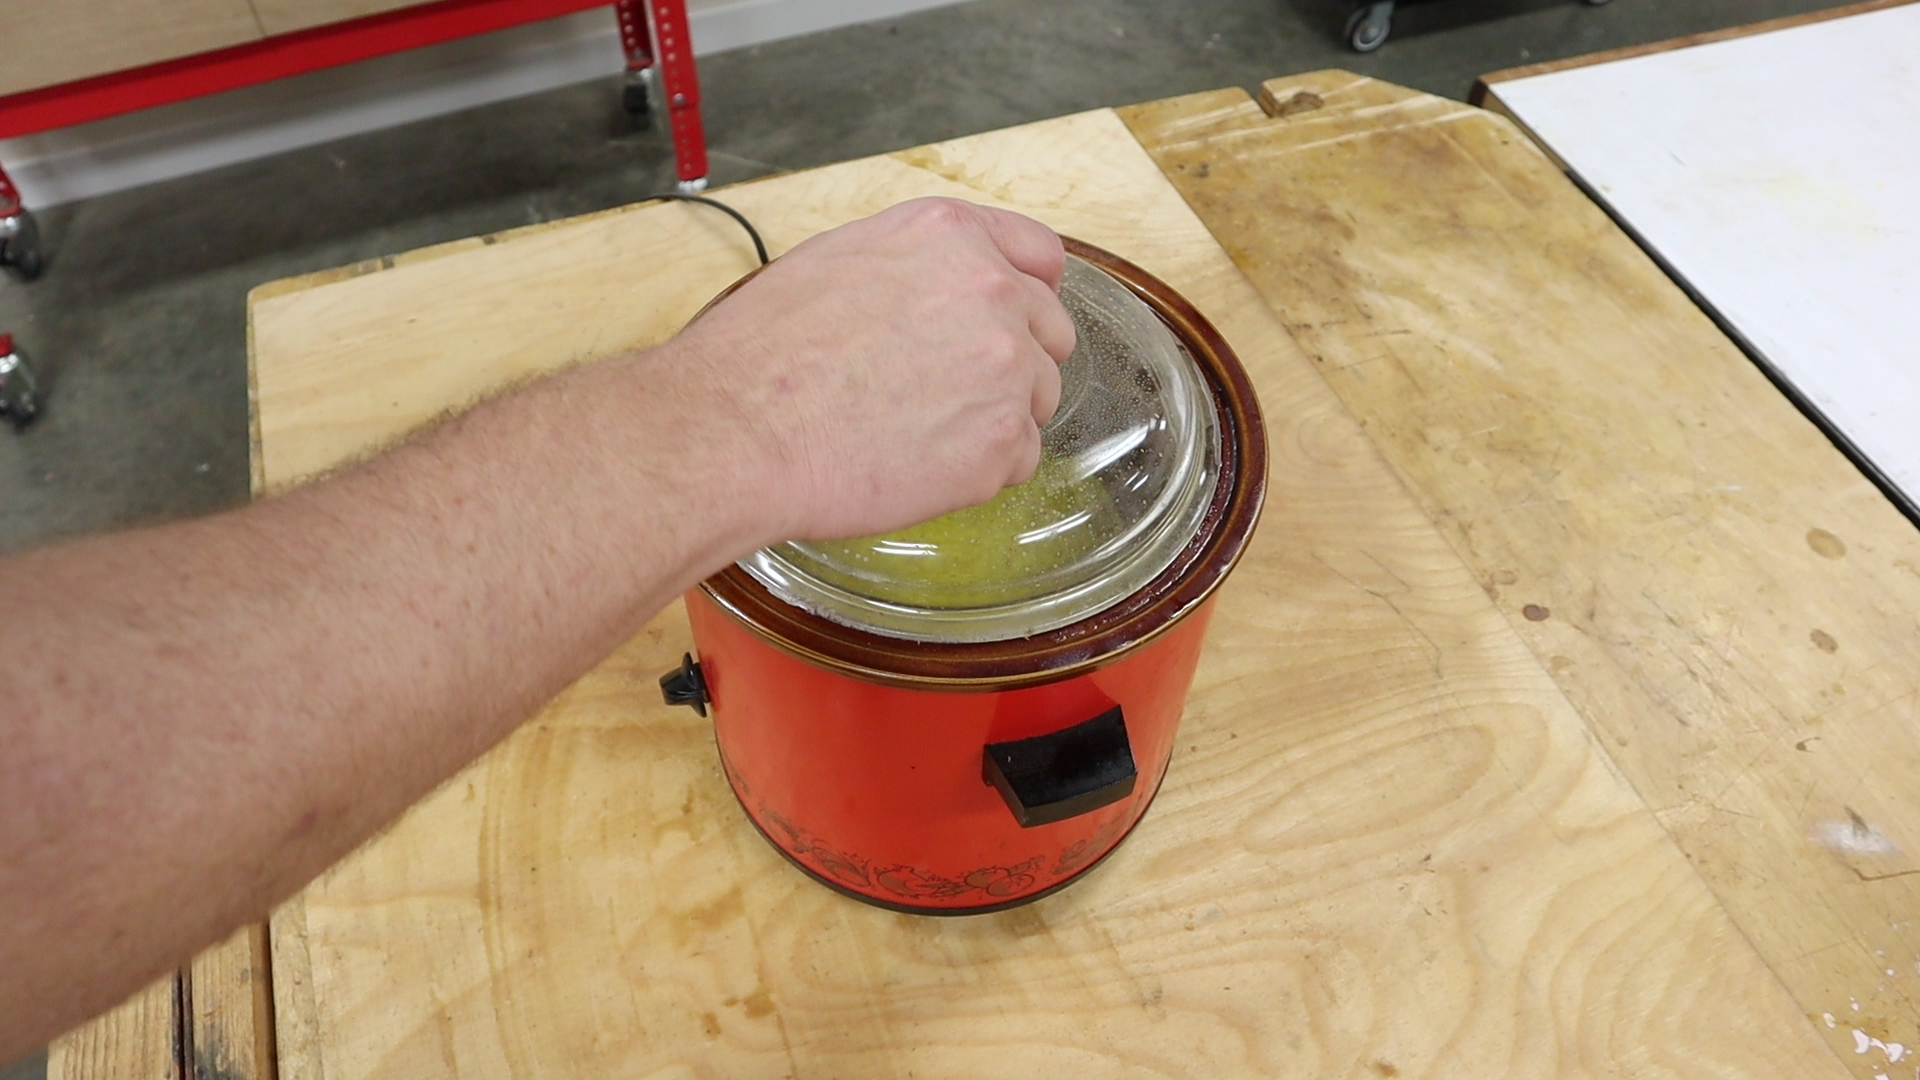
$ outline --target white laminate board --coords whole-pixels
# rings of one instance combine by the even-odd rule
[[[1500,83],[1494,88],[1503,102],[1786,381],[1914,504],[1920,502],[1920,3]]]

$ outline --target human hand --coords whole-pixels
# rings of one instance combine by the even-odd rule
[[[830,539],[886,532],[981,502],[1032,475],[1040,456],[1040,427],[1052,416],[1060,397],[1059,367],[1075,346],[1074,325],[1056,295],[1065,261],[1061,241],[1050,229],[1020,215],[949,199],[919,199],[814,237],[791,250],[686,329],[675,344],[697,356],[707,417],[720,423],[722,439],[772,539]]]

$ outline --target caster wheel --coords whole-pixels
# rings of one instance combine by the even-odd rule
[[[1370,53],[1380,48],[1388,38],[1391,27],[1390,16],[1374,16],[1369,8],[1359,8],[1354,11],[1347,21],[1345,35],[1348,44],[1355,52]]]
[[[27,392],[0,411],[0,416],[17,432],[25,431],[38,415],[38,405],[32,393]]]
[[[637,75],[629,78],[623,86],[621,94],[621,102],[623,110],[632,117],[641,118],[649,116],[651,112],[651,94],[648,80]]]
[[[17,430],[24,430],[39,413],[38,388],[34,374],[24,355],[13,347],[11,336],[0,334],[0,415]]]
[[[21,210],[10,217],[0,220],[0,264],[9,267],[22,280],[31,281],[40,276],[45,267],[37,222],[30,211]]]

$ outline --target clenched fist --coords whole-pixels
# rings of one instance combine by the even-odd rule
[[[1005,486],[1025,481],[1039,462],[1041,428],[1059,404],[1061,363],[1074,348],[1074,328],[1057,295],[1064,264],[1063,244],[1050,229],[1020,215],[949,199],[920,199],[814,237],[782,256],[686,330],[669,351],[686,365],[681,390],[711,425],[700,441],[727,456],[774,539],[828,539],[890,531],[989,499]]]

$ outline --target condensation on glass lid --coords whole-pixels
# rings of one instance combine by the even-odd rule
[[[740,564],[778,597],[830,620],[887,635],[928,641],[971,642],[1027,636],[1083,619],[1137,591],[1173,561],[1201,524],[1218,473],[1219,425],[1200,369],[1163,322],[1134,293],[1092,265],[1070,255],[1060,294],[1079,334],[1075,351],[1062,367],[1062,403],[1042,432],[1042,458],[1033,478],[980,505],[882,536],[835,542],[794,542],[759,551]]]

